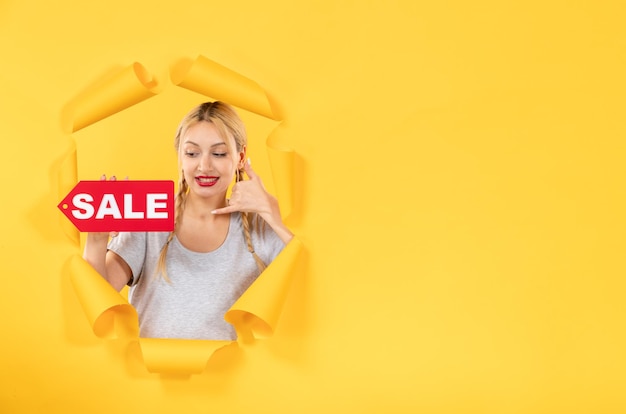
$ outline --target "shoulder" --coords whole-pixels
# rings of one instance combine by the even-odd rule
[[[137,247],[143,245],[161,244],[166,241],[169,235],[169,232],[120,232],[116,237],[112,238],[109,244],[109,249],[114,250],[129,247]]]
[[[130,245],[145,241],[146,233],[144,232],[120,232],[118,235],[112,238],[109,243],[109,249],[115,250],[115,249],[126,245]]]

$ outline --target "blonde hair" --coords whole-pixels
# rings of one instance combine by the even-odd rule
[[[170,242],[173,240],[177,226],[181,221],[189,189],[180,165],[181,161],[181,147],[182,138],[190,127],[200,122],[208,122],[214,124],[220,135],[225,138],[229,152],[233,152],[230,137],[234,139],[236,146],[236,151],[243,151],[247,144],[247,137],[244,124],[232,107],[221,101],[203,103],[192,109],[182,120],[177,129],[174,142],[174,147],[178,153],[179,169],[178,192],[176,196],[175,213],[175,228],[169,235],[165,244],[161,250],[155,275],[161,275],[166,281],[170,282],[166,269],[166,258]],[[254,218],[246,212],[241,212],[244,236],[248,250],[253,256],[260,272],[264,270],[266,265],[256,253],[252,243],[250,230]],[[241,181],[243,174],[243,168],[236,171],[236,182]],[[256,221],[256,230],[259,225],[259,217],[255,215]]]

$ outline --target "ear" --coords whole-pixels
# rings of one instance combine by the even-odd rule
[[[238,170],[244,169],[243,168],[247,158],[246,156],[247,152],[247,146],[243,146],[241,151],[238,152],[237,167]]]

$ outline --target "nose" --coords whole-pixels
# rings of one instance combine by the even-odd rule
[[[198,170],[202,172],[206,172],[210,171],[211,167],[211,161],[210,154],[202,154],[200,158],[198,165]]]

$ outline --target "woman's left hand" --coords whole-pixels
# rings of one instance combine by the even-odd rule
[[[248,160],[244,165],[244,170],[249,179],[237,182],[233,187],[227,207],[217,209],[212,211],[213,214],[225,214],[238,211],[256,213],[260,215],[267,221],[271,220],[277,213],[280,218],[277,200],[270,194],[266,190],[260,177],[254,172]]]
[[[253,170],[249,161],[244,164],[244,170],[249,179],[237,182],[233,187],[227,207],[217,209],[212,211],[213,214],[225,214],[235,212],[250,212],[259,214],[262,219],[265,220],[286,245],[293,239],[293,233],[284,224],[280,213],[279,204],[276,198],[266,191],[261,179]]]

